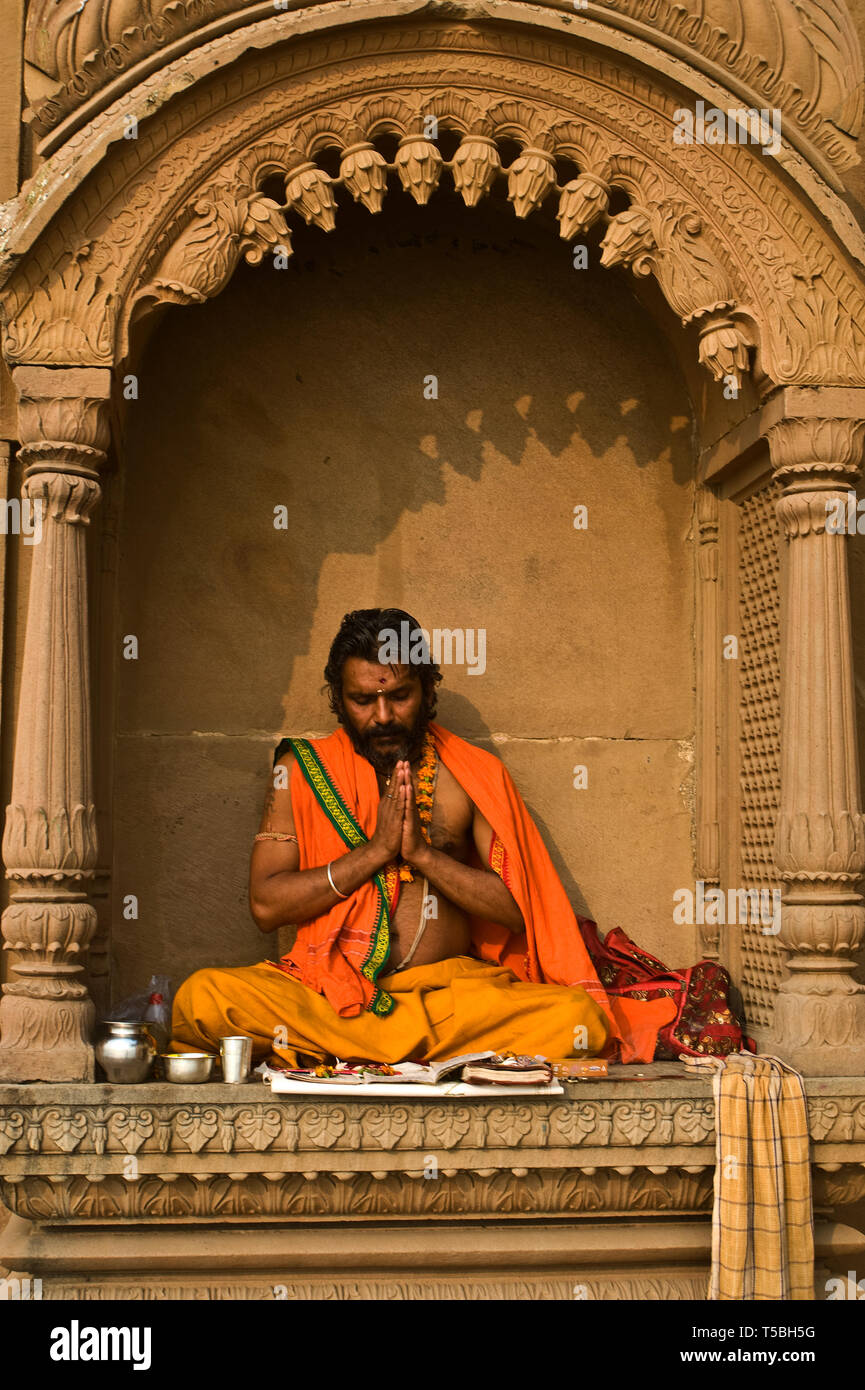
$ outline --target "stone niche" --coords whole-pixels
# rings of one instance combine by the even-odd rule
[[[140,989],[154,970],[179,979],[204,964],[245,964],[266,954],[245,905],[248,855],[278,734],[327,732],[334,726],[321,687],[326,652],[344,611],[378,604],[406,606],[428,627],[485,629],[485,671],[447,665],[438,716],[446,726],[493,749],[505,760],[530,805],[576,908],[608,928],[620,922],[647,949],[676,962],[696,958],[695,929],[672,924],[673,890],[693,883],[693,464],[690,402],[662,335],[625,280],[596,268],[578,270],[550,215],[519,222],[501,195],[470,211],[444,189],[423,209],[393,188],[381,215],[342,205],[334,233],[297,229],[287,270],[242,267],[222,294],[199,308],[170,310],[133,348],[140,398],[126,406],[119,471],[105,515],[117,514],[117,628],[101,637],[114,664],[118,715],[113,735],[113,994]],[[112,756],[110,721],[100,718],[102,766]],[[121,901],[130,893],[139,899],[138,921],[124,922]],[[138,660],[121,659],[126,634],[138,637]],[[273,526],[276,507],[287,508],[288,529]],[[589,786],[575,790],[574,770],[586,767]],[[587,527],[574,528],[576,507],[587,508]]]

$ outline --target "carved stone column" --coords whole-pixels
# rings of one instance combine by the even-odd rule
[[[827,532],[827,502],[846,496],[859,474],[865,420],[809,418],[784,418],[766,429],[776,476],[784,488],[776,506],[788,542],[787,571],[782,610],[781,805],[776,829],[775,859],[784,888],[779,942],[788,952],[789,975],[780,987],[766,1049],[810,1075],[860,1075],[865,1069],[865,987],[853,980],[854,958],[865,934],[865,907],[856,886],[865,869],[865,832],[860,806],[847,559],[844,535]]]
[[[111,375],[109,369],[20,367],[12,371],[19,398],[20,457],[25,467],[23,494],[40,513],[41,537],[32,549],[28,611],[16,733],[11,806],[7,807],[2,856],[14,886],[12,901],[1,918],[4,949],[19,953],[13,980],[4,986],[0,1012],[0,1080],[93,1080],[94,1068],[92,1045],[93,1006],[82,978],[84,957],[97,920],[86,893],[98,857],[92,789],[85,528],[100,493],[97,477],[109,439],[108,403]]]

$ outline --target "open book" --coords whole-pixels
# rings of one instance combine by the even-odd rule
[[[466,1065],[490,1061],[497,1055],[492,1052],[466,1054],[439,1062],[426,1064],[407,1062],[388,1066],[384,1064],[337,1062],[334,1068],[279,1070],[273,1074],[288,1080],[320,1085],[368,1086],[416,1084],[437,1085],[447,1078],[456,1079],[455,1074]]]

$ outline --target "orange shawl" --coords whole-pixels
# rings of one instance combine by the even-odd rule
[[[612,1032],[608,1055],[619,1054],[623,1062],[653,1060],[658,1029],[675,1015],[675,1002],[665,997],[651,1002],[608,997],[596,974],[574,913],[545,846],[508,771],[499,759],[433,723],[431,727],[438,755],[491,826],[506,855],[507,882],[526,924],[518,935],[497,924],[471,919],[473,949],[479,957],[508,967],[518,979],[583,988],[605,1012]],[[380,886],[373,880],[320,916],[300,926],[293,949],[282,959],[281,968],[326,998],[342,1017],[356,1017],[363,1008],[386,1014],[392,1002],[374,983],[387,952],[387,930]],[[374,832],[379,800],[377,777],[370,763],[356,753],[346,732],[341,728],[328,737],[309,741],[339,794],[368,839]],[[299,765],[294,765],[291,789],[302,869],[320,866],[346,853],[346,843],[329,818]],[[389,913],[395,911],[399,890],[399,878],[393,869],[383,877]]]

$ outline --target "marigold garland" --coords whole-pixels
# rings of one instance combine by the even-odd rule
[[[422,758],[418,772],[418,785],[415,799],[423,836],[427,843],[431,844],[429,830],[432,814],[437,765],[437,758],[433,736],[428,731],[424,739]],[[399,875],[401,882],[414,882],[414,872],[405,860],[399,860]]]

